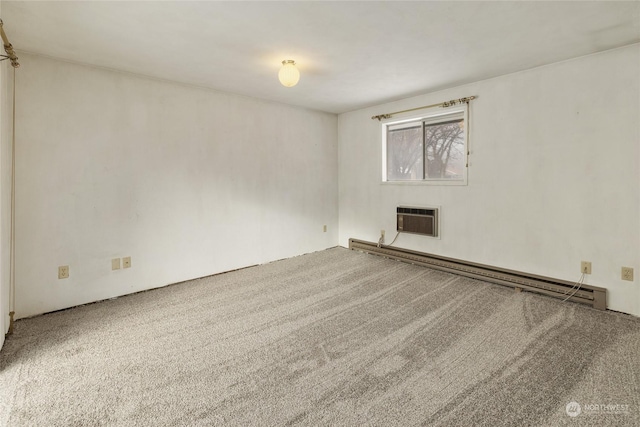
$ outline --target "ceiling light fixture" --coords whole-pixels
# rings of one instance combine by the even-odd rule
[[[300,78],[300,73],[295,64],[295,60],[285,60],[281,62],[283,65],[278,74],[278,77],[282,85],[286,87],[291,87],[295,86],[298,82]]]

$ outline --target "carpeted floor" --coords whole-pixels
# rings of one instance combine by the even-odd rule
[[[95,426],[324,425],[545,426],[574,425],[640,426],[640,319],[557,300],[339,248],[329,250],[20,321],[0,353],[0,424],[14,426]],[[574,412],[567,416],[566,407],[575,401]]]

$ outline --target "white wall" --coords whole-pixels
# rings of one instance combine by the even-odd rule
[[[442,239],[403,235],[396,241],[398,246],[570,280],[579,278],[579,260],[593,261],[593,273],[586,282],[609,288],[609,308],[640,315],[640,124],[640,45],[636,45],[341,115],[332,115],[23,54],[18,77],[17,178],[17,318],[23,317],[330,247],[338,242],[338,209],[339,205],[339,243],[346,246],[350,237],[376,241],[380,229],[386,229],[389,242],[395,228],[395,207],[399,204],[442,205]],[[381,185],[380,124],[370,116],[471,95],[479,96],[471,105],[471,154],[468,187]],[[2,137],[2,202],[7,198],[7,139]],[[132,255],[132,269],[111,271],[110,259]],[[635,267],[635,282],[620,281],[620,266]],[[58,281],[57,266],[70,264],[71,278]],[[8,253],[8,241],[1,235],[0,260]],[[0,206],[6,219],[6,204]]]
[[[339,156],[340,244],[347,247],[349,237],[377,241],[381,229],[387,230],[387,243],[395,234],[395,206],[400,205],[442,205],[441,240],[402,234],[397,241],[397,246],[569,280],[579,280],[581,259],[593,262],[593,274],[587,277],[586,283],[607,287],[609,309],[640,315],[640,44],[475,83],[452,89],[339,115]],[[371,115],[407,109],[472,95],[479,96],[470,107],[470,165],[468,186],[450,187],[381,184],[381,126]],[[621,265],[635,268],[635,282],[621,281]]]
[[[5,256],[5,242],[6,238],[2,225],[7,212],[3,205],[4,198],[3,196],[6,185],[6,181],[4,176],[5,168],[5,146],[6,142],[4,136],[5,124],[3,119],[5,111],[4,104],[6,98],[6,94],[3,89],[5,85],[6,78],[4,65],[0,65],[0,350],[5,340],[5,334],[8,330],[7,319],[9,310],[8,303],[8,285],[4,281],[4,272],[7,266],[3,263]],[[0,12],[3,3],[0,0]]]
[[[9,279],[10,219],[11,211],[10,207],[11,169],[11,152],[9,126],[11,125],[10,120],[7,116],[9,109],[7,103],[10,97],[7,88],[7,83],[9,79],[7,61],[0,62],[0,349],[4,342],[4,338],[9,326]]]
[[[18,82],[17,141],[16,314],[19,318],[322,249],[337,245],[337,116],[329,114],[23,54]],[[132,256],[132,269],[111,271],[111,258]],[[70,279],[57,280],[57,266],[70,265]]]
[[[12,123],[12,90],[13,84],[12,69],[8,60],[0,62],[0,349],[4,343],[5,335],[9,327],[10,279],[9,268],[10,262],[11,188],[11,145]],[[0,1],[0,12],[2,7],[2,1]]]

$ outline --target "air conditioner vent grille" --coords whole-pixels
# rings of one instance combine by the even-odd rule
[[[432,216],[437,214],[437,209],[433,208],[434,209],[428,208],[420,208],[402,207],[398,207],[397,209],[397,213],[400,214],[409,214],[425,216],[430,215]]]

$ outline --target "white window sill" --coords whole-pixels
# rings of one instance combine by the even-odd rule
[[[435,180],[429,181],[380,181],[381,185],[385,185],[416,186],[467,186],[467,181],[457,181]]]

